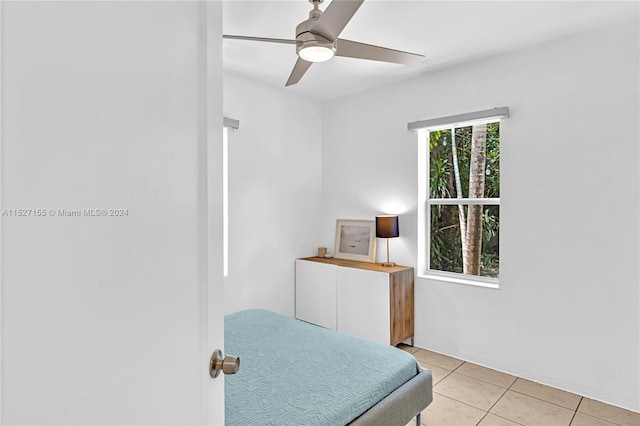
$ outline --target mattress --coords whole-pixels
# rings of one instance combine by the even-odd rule
[[[420,372],[418,363],[413,356],[394,347],[336,332],[264,310],[247,310],[225,316],[225,352],[241,357],[241,367],[237,374],[225,377],[226,426],[257,425],[345,425],[355,419]]]

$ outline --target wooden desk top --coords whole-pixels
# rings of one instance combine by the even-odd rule
[[[390,267],[388,266],[383,266],[379,263],[371,263],[351,260],[319,257],[313,257],[301,258],[301,260],[311,261],[321,263],[338,265],[339,266],[356,268],[392,274],[413,270],[413,267],[401,266],[399,265]]]

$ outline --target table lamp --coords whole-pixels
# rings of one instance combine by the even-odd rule
[[[387,262],[383,263],[382,262],[382,266],[396,266],[396,264],[389,261],[389,238],[399,237],[399,230],[398,215],[382,215],[380,216],[376,216],[376,238],[387,238]]]

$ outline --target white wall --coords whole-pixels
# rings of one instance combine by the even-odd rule
[[[206,150],[205,113],[199,107],[207,94],[204,79],[199,3],[193,2],[2,2],[2,209],[128,209],[127,217],[2,217],[2,424],[156,424],[197,424],[206,419],[206,365],[200,358],[208,342],[201,320],[208,315],[200,301],[206,292],[206,204],[220,199],[220,189],[207,190]],[[221,112],[221,70],[218,64],[209,76],[210,120],[221,126]],[[210,21],[209,31],[220,40],[221,19]],[[219,147],[222,136],[217,132],[211,139]],[[219,57],[221,46],[208,53]]]
[[[224,77],[224,116],[240,120],[240,129],[229,131],[229,275],[225,281],[226,312],[258,307],[293,316],[294,312],[294,260],[298,257],[314,255],[317,251],[319,214],[321,197],[321,105],[317,102],[293,95],[280,88],[272,87],[226,71]]]
[[[515,54],[460,65],[405,82],[328,103],[323,108],[323,244],[332,244],[335,218],[373,219],[377,213],[401,213],[401,237],[391,241],[391,260],[408,265],[416,265],[417,137],[405,129],[408,122],[507,105],[513,115],[502,124],[501,265],[500,291],[422,279],[416,281],[416,345],[421,346],[640,412],[639,363],[639,195],[638,16],[616,26],[527,49]],[[378,245],[379,260],[385,252],[384,244]]]

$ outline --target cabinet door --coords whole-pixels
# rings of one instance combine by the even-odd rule
[[[390,325],[389,274],[386,273],[346,267],[337,267],[337,330],[346,333],[376,341],[386,344],[390,344]]]
[[[296,318],[327,328],[336,330],[336,266],[315,262],[296,259]]]

